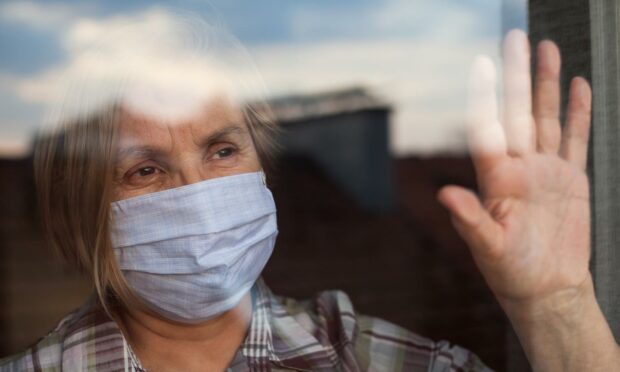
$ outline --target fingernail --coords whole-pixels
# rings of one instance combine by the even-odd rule
[[[574,77],[571,82],[571,89],[579,100],[579,101],[584,102],[589,101],[590,97],[590,91],[588,88],[589,85],[586,80],[580,77]]]
[[[555,43],[549,40],[545,40],[540,42],[537,49],[538,51],[538,62],[539,68],[550,71],[554,73],[559,73],[560,67],[559,56],[556,52],[556,48]]]
[[[507,35],[505,39],[504,46],[504,58],[509,61],[514,61],[523,62],[529,59],[529,45],[527,35],[521,30],[515,29],[510,31]]]

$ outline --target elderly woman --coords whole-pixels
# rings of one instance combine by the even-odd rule
[[[80,309],[64,318],[52,332],[26,351],[0,363],[1,371],[110,371],[114,370],[163,371],[361,371],[481,371],[489,369],[470,352],[444,342],[433,342],[387,322],[356,314],[346,294],[326,291],[310,301],[299,302],[274,296],[259,276],[270,256],[277,236],[276,208],[262,170],[272,155],[274,129],[265,106],[241,105],[218,74],[210,87],[201,84],[198,105],[155,95],[147,89],[118,96],[115,104],[78,117],[41,140],[36,155],[36,179],[47,237],[69,262],[90,274],[97,293]],[[488,59],[479,58],[474,66],[469,121],[469,138],[483,199],[455,185],[442,188],[438,198],[451,212],[455,226],[470,247],[477,264],[517,332],[534,369],[548,372],[620,369],[620,352],[596,301],[588,265],[590,251],[588,182],[585,171],[591,95],[587,82],[578,78],[572,81],[565,131],[559,122],[559,49],[551,42],[540,43],[535,93],[531,99],[528,42],[523,32],[511,32],[506,43],[506,111],[503,128],[497,120],[494,68]],[[180,102],[181,110],[168,110]]]

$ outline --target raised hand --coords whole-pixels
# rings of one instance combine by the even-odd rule
[[[588,83],[583,78],[574,78],[571,84],[566,124],[563,131],[560,124],[560,54],[555,44],[546,40],[538,46],[538,59],[534,95],[532,100],[529,45],[525,33],[513,30],[506,38],[504,50],[504,113],[500,122],[495,94],[496,74],[493,64],[487,57],[478,57],[474,64],[470,86],[470,98],[468,118],[468,136],[481,194],[480,199],[470,191],[454,186],[447,186],[440,191],[439,198],[452,213],[454,225],[470,247],[475,260],[491,288],[502,305],[514,302],[535,301],[579,289],[590,281],[588,262],[590,254],[590,217],[588,181],[585,170],[590,119],[591,93]]]
[[[474,64],[470,86],[470,101],[467,122],[470,148],[476,171],[481,196],[457,186],[446,186],[438,193],[439,200],[450,210],[455,227],[468,244],[478,266],[512,323],[535,371],[603,371],[620,370],[620,350],[595,298],[588,262],[590,255],[590,214],[588,181],[585,171],[591,112],[591,89],[583,78],[572,79],[564,130],[560,124],[560,55],[557,46],[549,41],[540,42],[533,100],[530,70],[530,49],[526,35],[520,31],[511,31],[505,40],[504,61],[504,109],[500,122],[495,92],[496,72],[490,59],[480,56]]]

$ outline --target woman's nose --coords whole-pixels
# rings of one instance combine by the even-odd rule
[[[179,168],[178,173],[178,186],[182,186],[200,182],[209,178],[204,169],[202,162],[186,160],[185,159]]]

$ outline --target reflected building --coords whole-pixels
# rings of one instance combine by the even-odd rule
[[[282,137],[280,141],[287,156],[306,158],[316,164],[327,176],[353,199],[363,207],[375,211],[388,211],[394,206],[392,165],[389,144],[389,118],[391,107],[362,88],[352,88],[318,94],[289,96],[271,100],[270,105],[282,130]]]

